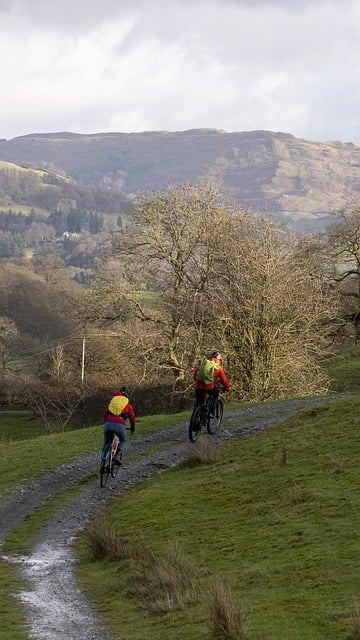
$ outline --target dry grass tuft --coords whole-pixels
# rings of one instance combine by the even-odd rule
[[[197,602],[197,577],[191,563],[184,557],[177,544],[171,545],[165,554],[161,555],[150,552],[143,543],[134,540],[118,537],[116,532],[103,520],[92,523],[85,531],[84,538],[94,560],[106,559],[121,562],[121,571],[126,577],[127,597],[134,598],[146,613],[158,614],[180,609]]]
[[[185,467],[193,467],[201,465],[210,465],[218,463],[221,459],[220,449],[206,437],[201,437],[196,443],[188,447],[187,456],[180,466]]]
[[[287,451],[285,445],[282,445],[277,455],[276,461],[279,467],[280,466],[286,466],[287,462]]]
[[[151,614],[163,614],[175,610],[182,609],[197,602],[197,577],[191,563],[184,557],[177,544],[170,546],[164,555],[145,553],[142,561],[133,565],[128,576],[128,596],[134,598],[144,611]]]
[[[311,499],[309,495],[294,482],[290,488],[289,488],[286,496],[287,502],[289,505],[293,506],[305,503],[311,501]]]
[[[171,610],[183,608],[189,604],[195,603],[197,599],[196,579],[193,568],[189,561],[184,557],[178,545],[175,544],[170,546],[167,552],[163,557],[159,556],[153,556],[153,574],[156,582],[154,594],[153,610],[158,613],[164,613]]]
[[[210,613],[213,626],[213,637],[223,640],[242,640],[247,637],[248,627],[247,617],[244,609],[241,603],[236,603],[230,587],[226,585],[222,579],[218,578],[213,585],[210,601]]]
[[[354,640],[360,640],[360,603],[355,601],[350,610],[351,633],[350,637]]]
[[[343,457],[339,457],[341,458],[332,458],[330,461],[329,465],[331,469],[332,469],[334,473],[339,474],[343,473],[347,464],[347,459]]]
[[[104,520],[97,520],[90,524],[84,532],[84,540],[91,553],[94,560],[107,559],[111,561],[121,560],[135,559],[144,555],[143,547],[125,538],[118,537],[114,529]]]

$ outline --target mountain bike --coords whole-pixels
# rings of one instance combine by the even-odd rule
[[[196,442],[201,435],[202,429],[206,427],[208,433],[213,435],[219,431],[223,417],[224,405],[223,399],[219,396],[215,399],[211,396],[207,394],[204,398],[202,405],[194,405],[193,411],[190,419],[189,428],[189,438],[191,442]]]
[[[106,486],[110,477],[115,478],[119,470],[120,466],[114,463],[113,460],[115,456],[118,451],[119,443],[120,441],[118,435],[114,432],[112,441],[104,447],[101,453],[100,466],[100,485],[102,488]]]

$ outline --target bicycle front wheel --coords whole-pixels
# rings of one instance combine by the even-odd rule
[[[196,406],[193,411],[190,421],[189,426],[189,438],[191,442],[196,442],[201,434],[201,427],[202,407],[200,406]]]
[[[110,449],[108,445],[101,453],[100,474],[100,485],[102,488],[105,487],[109,479],[111,467],[110,464]]]
[[[119,471],[120,467],[120,465],[114,463],[113,458],[114,458],[116,453],[117,453],[117,449],[114,454],[112,452],[111,456],[110,465],[110,469],[111,477],[114,478],[116,477]]]
[[[215,409],[214,416],[209,415],[207,423],[207,429],[208,433],[214,435],[219,431],[221,424],[223,416],[224,406],[222,398],[218,398],[216,404]]]
[[[110,472],[111,470],[109,458],[107,458],[107,459],[101,462],[100,471],[100,485],[103,489],[107,484],[110,476]]]

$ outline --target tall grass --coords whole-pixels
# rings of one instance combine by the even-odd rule
[[[351,636],[352,640],[360,640],[360,601],[355,601],[352,606],[350,610],[351,632]]]
[[[115,589],[119,588],[120,577],[126,575],[126,581],[122,583],[126,590],[128,597],[134,599],[145,612],[155,614],[162,614],[175,610],[181,609],[197,601],[197,582],[195,570],[182,552],[178,542],[170,544],[164,553],[158,554],[150,551],[144,543],[139,540],[124,538],[117,535],[114,528],[104,519],[91,524],[85,533],[84,539],[93,560],[103,559],[118,563],[118,573],[113,585]]]
[[[236,602],[233,592],[230,586],[225,584],[223,579],[217,578],[214,582],[211,593],[210,600],[210,612],[214,637],[220,640],[241,640],[247,638],[248,624],[247,616],[241,601]]]

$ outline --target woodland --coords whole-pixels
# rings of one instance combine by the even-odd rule
[[[229,200],[218,183],[211,181],[167,185],[159,190],[128,196],[104,187],[84,187],[53,168],[27,169],[0,162],[0,350],[1,402],[5,405],[21,404],[43,419],[46,432],[91,424],[99,415],[110,390],[122,384],[130,385],[138,414],[183,410],[192,404],[192,370],[202,356],[215,348],[223,352],[233,400],[250,401],[324,394],[331,384],[321,365],[322,360],[359,341],[360,202],[354,201],[336,212],[333,223],[320,233],[296,235],[291,229]]]

